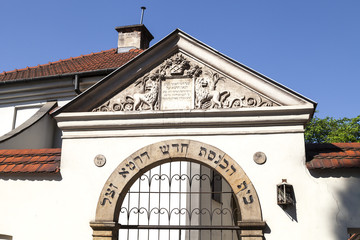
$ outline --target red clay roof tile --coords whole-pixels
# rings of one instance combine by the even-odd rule
[[[41,166],[42,165],[38,163],[35,163],[31,164],[27,164],[23,167],[22,172],[27,172],[31,173],[29,172],[33,173],[37,172],[37,168],[38,170]]]
[[[10,163],[14,160],[14,156],[11,156],[2,160],[2,163]]]
[[[0,165],[0,172],[3,172],[4,170],[7,166],[8,165]]]
[[[19,164],[15,165],[15,167],[11,170],[14,172],[22,172],[24,168],[25,164]]]
[[[59,172],[60,168],[59,170],[59,165],[56,163],[48,163],[48,164],[40,166],[37,170],[37,172]]]
[[[4,174],[5,173],[11,172],[11,171],[15,166],[15,164],[7,164],[7,165],[3,170]]]
[[[30,149],[8,150],[0,150],[0,174],[3,173],[56,173],[60,171],[61,148],[55,148],[53,149]]]
[[[138,49],[133,49],[127,52],[117,53],[116,48],[108,50],[99,52],[61,60],[54,62],[50,62],[47,64],[40,65],[33,67],[29,67],[6,72],[0,73],[0,81],[11,81],[24,79],[28,79],[51,76],[74,73],[83,72],[106,69],[115,69],[123,65],[143,51],[144,50]]]
[[[326,168],[332,168],[333,164],[332,165],[331,159],[324,159],[322,162],[323,167]]]
[[[359,240],[360,238],[360,233],[355,233],[353,234],[352,234],[350,238],[347,240]]]
[[[338,166],[336,165],[342,164],[338,162],[342,162],[340,160],[336,159],[330,159],[331,162],[333,166]]]
[[[360,168],[360,143],[328,143],[326,144],[306,144],[306,165],[309,170],[316,169],[324,169],[347,168]]]

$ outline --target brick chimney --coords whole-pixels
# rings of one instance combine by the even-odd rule
[[[139,25],[135,25],[116,27],[115,29],[118,33],[118,53],[122,52],[126,52],[130,50],[131,49],[137,48],[141,49],[146,50],[149,46],[150,41],[154,38],[150,32],[148,30],[143,24],[137,24]]]

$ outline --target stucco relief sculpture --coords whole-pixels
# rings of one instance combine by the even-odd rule
[[[216,89],[217,82],[221,80],[224,81],[224,77],[220,77],[218,73],[213,73],[210,72],[203,74],[205,76],[200,76],[195,78],[195,108],[201,108],[199,109],[208,108],[212,108],[216,107],[221,109],[225,100],[230,94],[230,92],[225,90],[226,91],[220,91]]]
[[[128,103],[132,104],[132,106],[131,110],[142,110],[144,104],[152,110],[156,110],[154,109],[158,107],[156,105],[158,101],[159,83],[159,75],[157,74],[152,74],[149,76],[147,76],[136,82],[135,85],[141,84],[143,89],[141,93],[136,93],[132,96],[126,96],[126,99],[131,101]]]
[[[232,88],[228,86],[227,79],[216,72],[215,73],[210,70],[208,70],[200,75],[194,77],[195,85],[195,108],[200,109],[223,108],[233,108],[252,107],[269,106],[273,106],[273,102],[262,99],[258,94],[253,93],[247,94],[247,95],[241,92],[227,90]],[[221,80],[227,88],[220,90],[216,86]]]
[[[213,109],[238,108],[272,106],[276,104],[262,96],[235,81],[224,76],[203,64],[187,57],[180,53],[176,53],[150,72],[139,78],[132,84],[107,102],[96,108],[92,111],[131,111],[193,109]],[[180,104],[177,107],[171,108],[177,101],[190,101],[192,104]],[[181,97],[186,95],[187,97]]]
[[[185,58],[182,54],[175,54],[174,56],[164,61],[164,63],[160,65],[159,70],[160,74],[165,77],[165,76],[178,75],[184,75],[185,71],[185,70],[189,70],[191,65],[190,66],[190,61]]]
[[[138,80],[133,84],[133,93],[125,96],[124,98],[116,96],[116,97],[111,99],[104,104],[97,108],[93,109],[93,112],[97,112],[100,111],[104,112],[111,111],[130,111],[153,110],[159,110],[158,101],[160,75],[160,73],[151,73],[146,75]]]

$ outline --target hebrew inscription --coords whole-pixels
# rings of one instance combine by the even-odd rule
[[[249,195],[247,199],[247,197],[243,197],[243,200],[244,204],[248,205],[249,204],[253,203],[254,201],[253,196],[251,195]],[[249,189],[247,193],[250,194],[250,190]]]
[[[170,147],[171,145],[171,149],[176,149],[177,154],[178,153],[180,152],[182,153],[186,153],[188,149],[189,145],[190,144],[184,143],[175,143],[175,144],[168,145],[170,144],[164,145],[160,145],[159,147],[163,155],[169,155],[170,153]]]
[[[217,108],[221,109],[232,108],[269,107],[278,105],[277,104],[234,80],[227,77],[203,64],[196,61],[190,57],[177,53],[166,59],[159,65],[142,76],[138,78],[130,85],[105,103],[93,109],[92,112],[107,111],[138,111],[173,110],[204,109],[202,110]]]
[[[127,162],[124,167],[121,167],[121,171],[118,172],[118,174],[124,178],[126,178],[128,174],[132,171],[137,167],[135,163],[136,162],[144,163],[143,159],[146,160],[146,159],[149,160],[150,158],[147,152],[146,151],[135,157],[132,160]]]
[[[234,193],[234,199],[240,209],[239,218],[243,222],[262,222],[261,208],[255,188],[243,170],[236,161],[222,151],[210,145],[192,140],[173,139],[175,140],[167,140],[151,144],[140,149],[121,162],[106,181],[99,198],[96,213],[96,222],[102,223],[107,222],[117,222],[117,218],[121,209],[121,205],[129,188],[140,176],[151,168],[170,161],[183,161],[196,162],[208,166],[216,171],[228,182]]]
[[[104,206],[106,203],[111,204],[112,204],[112,199],[114,199],[116,192],[116,190],[119,188],[117,187],[111,183],[110,183],[108,187],[100,204]]]
[[[193,83],[192,79],[188,78],[171,78],[161,82],[161,110],[173,110],[188,109],[192,109],[194,100],[193,99]]]
[[[117,186],[122,185],[132,177],[135,173],[139,172],[149,164],[153,164],[156,159],[171,159],[175,156],[175,161],[182,157],[190,156],[203,164],[210,166],[219,172],[229,183],[233,189],[234,193],[239,195],[240,200],[242,204],[249,205],[255,203],[252,186],[246,176],[244,175],[242,170],[236,162],[219,150],[208,145],[197,144],[192,141],[170,140],[171,141],[160,142],[152,145],[151,151],[147,150],[138,152],[121,163],[117,169],[116,176],[104,190],[100,203],[101,206],[111,205],[119,193]],[[121,182],[116,182],[121,180]]]
[[[241,196],[241,200],[244,204],[248,205],[254,202],[253,196],[246,180],[235,174],[240,171],[237,163],[225,156],[222,152],[218,152],[215,148],[209,148],[209,146],[203,145],[194,145],[180,140],[175,142],[168,142],[167,144],[161,143],[155,144],[154,148],[155,152],[144,151],[128,159],[122,163],[117,172],[121,179],[127,180],[129,175],[131,176],[134,171],[139,171],[146,166],[146,162],[154,160],[154,156],[165,156],[171,158],[172,155],[179,153],[186,154],[190,151],[195,153],[195,156],[205,164],[212,166],[222,173],[222,174],[237,192],[242,192]],[[99,205],[105,206],[107,204],[112,204],[113,199],[118,189],[112,182],[107,188]]]

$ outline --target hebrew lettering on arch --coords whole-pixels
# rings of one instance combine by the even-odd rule
[[[113,203],[107,198],[103,198],[102,202],[100,203],[103,207],[106,203],[106,201],[108,201],[110,205],[111,204]]]
[[[245,205],[250,204],[254,202],[253,197],[252,195],[249,195],[249,199],[246,199],[246,197],[243,197],[243,200],[244,204],[247,204]]]
[[[143,163],[143,161],[141,157],[147,156],[148,159],[150,159],[150,158],[147,152],[146,151],[142,153],[141,152],[140,156],[137,156],[133,159],[134,163],[136,160],[140,160],[141,163]]]
[[[106,189],[105,196],[100,204],[103,205],[105,205],[106,201],[110,202],[109,203],[109,204],[113,204],[112,203],[109,198],[113,199],[115,195],[116,191],[115,189],[118,189],[114,184],[110,183],[108,188]]]
[[[182,142],[181,147],[181,152],[183,152],[184,147],[186,147],[186,151],[187,153],[189,144],[183,144]]]
[[[236,169],[232,164],[231,167],[230,167],[232,171],[232,173],[228,175],[230,175],[230,176],[234,174],[236,171]],[[230,170],[228,169],[225,171],[227,172]]]
[[[216,156],[216,153],[213,151],[211,150],[209,151],[208,160],[212,161]]]
[[[114,198],[115,194],[115,191],[110,189],[111,188],[108,188],[106,193],[105,194],[105,195],[110,197],[113,198]]]
[[[133,170],[137,167],[136,166],[133,162],[129,161],[129,163],[125,165],[131,170]]]
[[[214,161],[215,164],[217,164],[221,161],[222,157],[221,155],[218,155],[218,160]]]
[[[172,147],[175,148],[176,147],[178,153],[179,151],[179,144],[172,144]]]
[[[247,187],[246,181],[243,181],[243,182],[238,185],[237,186],[239,190],[240,188],[240,191],[243,191],[248,188]]]
[[[142,153],[141,152],[140,156],[143,157],[146,155],[149,161],[150,158],[147,152],[146,151]]]
[[[207,149],[203,147],[200,147],[199,157],[200,156],[206,156],[207,152]],[[203,152],[205,153],[202,153]]]
[[[143,163],[142,159],[138,156],[137,156],[133,159],[134,163],[136,160],[140,160],[141,163]]]
[[[228,167],[229,163],[225,158],[223,160],[226,165],[227,166],[225,166],[220,163],[219,166],[220,168],[225,169]]]
[[[243,197],[243,201],[245,205],[250,204],[254,202],[253,196],[251,195],[249,195],[249,199],[248,199],[245,197]],[[246,194],[250,194],[250,188],[246,193]]]
[[[120,172],[118,172],[119,174],[125,178],[126,178],[126,175],[130,173],[129,172],[128,170],[127,172],[125,168],[122,168]]]
[[[169,154],[169,145],[162,145],[164,146],[160,146],[160,148],[163,154],[166,155],[164,154]]]

